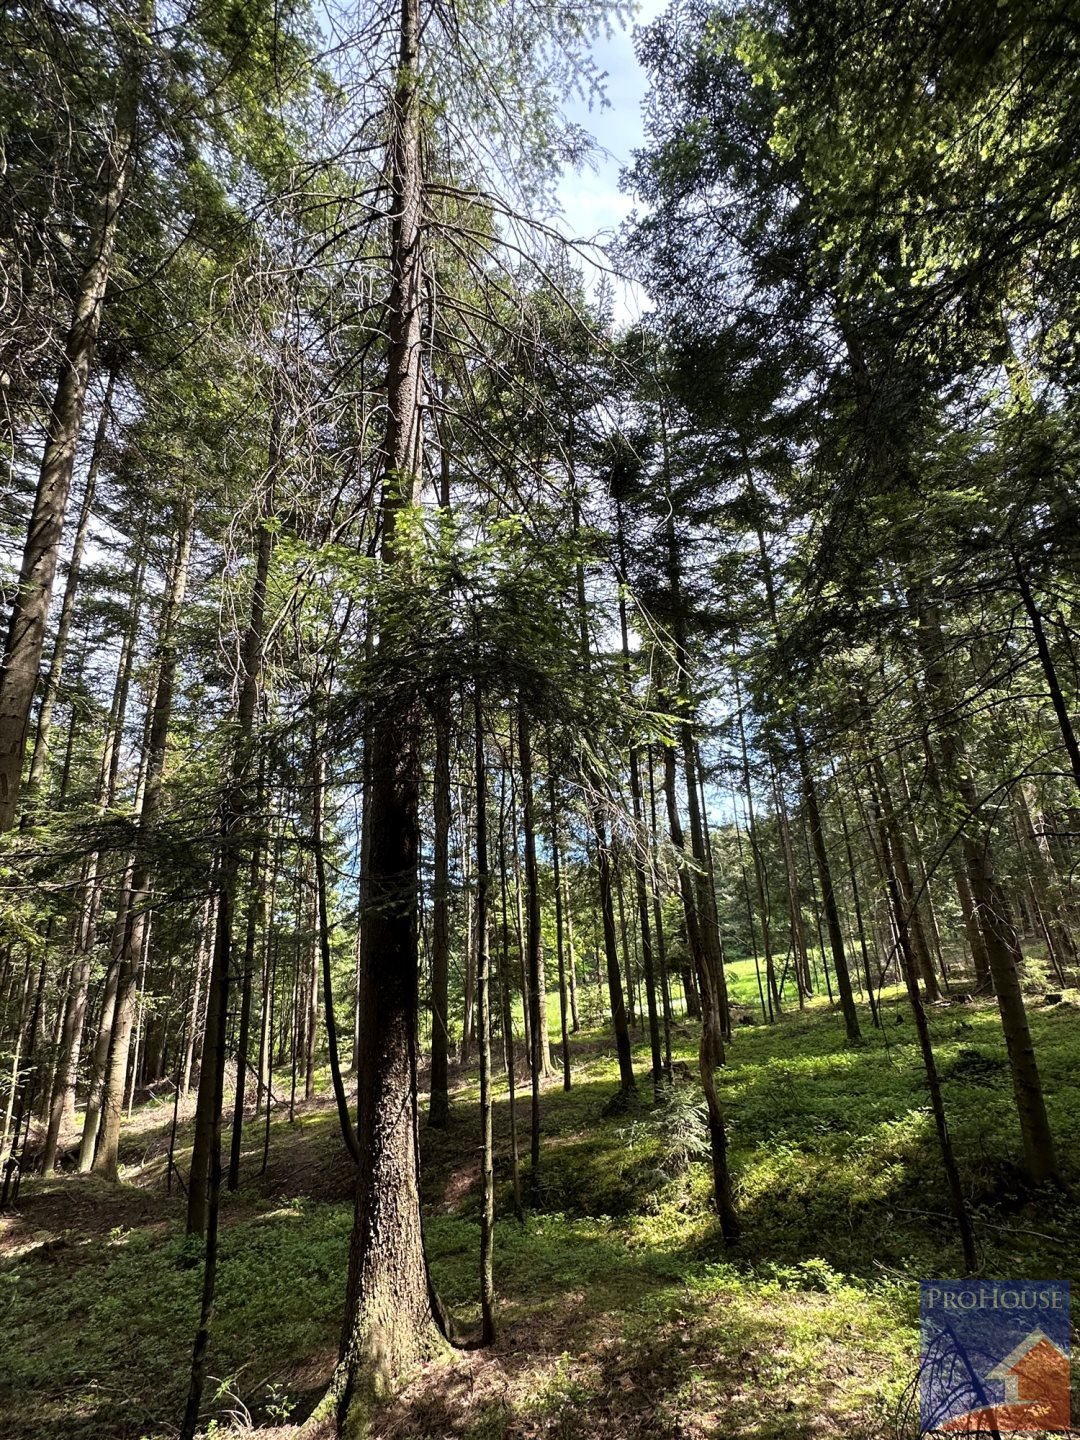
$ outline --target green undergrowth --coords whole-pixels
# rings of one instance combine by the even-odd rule
[[[708,1204],[709,1168],[692,1024],[680,1018],[675,1031],[676,1083],[655,1100],[643,1045],[636,1049],[638,1097],[616,1107],[617,1070],[598,1030],[574,1037],[572,1090],[555,1074],[543,1093],[543,1146],[538,1176],[521,1167],[530,1212],[522,1224],[509,1214],[509,1114],[501,1075],[496,1099],[498,1344],[494,1352],[465,1352],[407,1388],[378,1421],[386,1440],[545,1436],[766,1437],[905,1435],[905,1399],[916,1371],[917,1280],[961,1270],[912,1025],[895,995],[886,995],[877,1032],[863,1007],[864,1041],[850,1045],[838,1017],[819,1002],[774,1024],[739,1024],[721,1078],[744,1241],[725,1250]],[[49,1435],[126,1440],[175,1434],[198,1305],[200,1251],[183,1238],[183,1197],[163,1190],[168,1115],[146,1112],[143,1133],[127,1142],[125,1184],[113,1188],[89,1176],[28,1181],[4,1236],[10,1252],[0,1265],[0,1436],[13,1440]],[[226,1198],[207,1405],[217,1433],[302,1420],[319,1399],[337,1351],[352,1215],[335,1116],[319,1101],[292,1124],[275,1117],[266,1177],[253,1134],[240,1191]],[[932,1026],[961,1173],[975,1216],[983,1274],[1033,1278],[1075,1274],[1080,1253],[1076,1205],[1062,1194],[1030,1194],[1018,1169],[1019,1141],[999,1023],[993,1005],[954,1004],[933,1010]],[[476,1075],[460,1075],[446,1132],[422,1132],[427,1233],[434,1279],[463,1339],[476,1327],[478,1261]],[[1073,1183],[1080,1179],[1080,1012],[1070,994],[1059,1004],[1031,1003],[1032,1028],[1062,1162]],[[519,1144],[528,1153],[528,1096],[519,1090]]]

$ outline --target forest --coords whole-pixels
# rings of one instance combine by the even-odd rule
[[[1068,1394],[1052,1413],[969,1362],[938,1413],[944,1364],[927,1353],[926,1284],[1065,1283],[1080,1267],[1080,16],[1076,0],[668,0],[240,0],[12,0],[0,26],[0,1438],[147,1440],[258,1435],[279,1440],[911,1440],[923,1433],[1067,1430]],[[560,197],[595,195],[601,148],[587,122],[611,109],[629,135],[619,225],[579,234]],[[621,36],[643,101],[628,112],[604,62]]]

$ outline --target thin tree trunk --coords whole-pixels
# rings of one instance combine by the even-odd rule
[[[772,950],[770,916],[766,874],[758,835],[753,803],[750,768],[743,713],[736,675],[736,695],[744,792],[747,806],[747,825],[757,893],[771,1020],[783,1012]]]
[[[632,1028],[636,1028],[634,969],[633,962],[634,952],[630,942],[629,931],[627,925],[620,851],[615,851],[613,869],[615,885],[616,920],[620,951],[622,959],[621,970],[626,980],[626,1003],[628,1023]]]
[[[208,1265],[211,1242],[216,1246],[217,1209],[221,1178],[221,1133],[233,925],[241,862],[240,847],[251,801],[250,788],[256,720],[263,664],[268,578],[273,546],[273,530],[260,520],[256,545],[256,562],[248,622],[241,647],[236,736],[229,777],[222,796],[219,830],[221,845],[217,879],[217,910],[207,989],[207,1007],[189,1183],[186,1227],[189,1235],[207,1235]],[[193,1425],[201,1393],[200,1367],[206,1342],[200,1331],[196,1335],[189,1411],[194,1403]],[[271,427],[267,513],[273,512],[272,485],[278,462],[278,424],[275,411]],[[244,1054],[237,1062],[237,1089],[242,1104]],[[203,1299],[212,1306],[213,1284]],[[251,917],[248,934],[254,946]]]
[[[332,1083],[344,1142],[353,1163],[359,1163],[359,1147],[349,1110],[340,1064],[333,1002],[327,883],[324,850],[324,828],[325,760],[318,750],[316,736],[313,796],[312,848],[314,855],[317,900],[319,945],[321,957],[325,1016]]]
[[[489,875],[488,871],[486,769],[481,692],[477,682],[474,692],[476,823],[476,910],[477,990],[481,1140],[480,1252],[481,1345],[490,1346],[495,1340],[493,1263],[494,1245],[493,1107],[492,1100],[488,915]]]
[[[530,725],[523,705],[519,700],[517,713],[522,794],[522,817],[524,841],[527,914],[527,958],[528,1000],[530,1008],[531,1110],[530,1191],[534,1204],[538,1195],[539,1179],[541,1119],[540,1094],[542,1076],[550,1069],[550,1063],[545,1065],[541,1011],[545,996],[542,989],[541,954],[541,917],[534,812],[535,804]]]
[[[676,790],[676,759],[674,749],[669,746],[665,752],[665,792],[671,838],[676,860],[685,919],[688,945],[698,983],[704,1036],[708,1031],[713,1045],[711,1056],[713,1065],[725,1063],[722,1024],[713,1025],[706,1006],[715,994],[714,987],[703,979],[711,971],[702,933],[700,916],[698,912],[699,895],[694,884],[690,858],[687,851],[678,805]],[[687,785],[688,790],[693,783],[692,779]]]
[[[566,931],[566,953],[571,1019],[571,1030],[575,1035],[581,1030],[578,1004],[578,989],[576,967],[576,957],[573,930],[573,917],[571,904],[570,888],[567,884],[564,902],[564,911]]]
[[[431,1072],[428,1123],[435,1128],[445,1128],[449,1116],[448,1071],[449,1041],[449,960],[450,938],[449,854],[451,814],[450,733],[447,695],[442,695],[435,718],[435,754],[433,792],[434,814],[434,865],[432,905]]]
[[[605,821],[600,806],[596,805],[593,811],[593,831],[596,847],[608,993],[614,1031],[620,1079],[620,1095],[624,1098],[637,1089],[632,1060],[632,1049],[619,965],[614,906],[614,891],[610,853]]]
[[[248,897],[241,979],[240,1010],[236,1050],[236,1075],[227,1187],[231,1192],[238,1188],[242,1149],[244,1113],[245,1107],[256,946],[265,893],[265,853],[260,839],[252,846],[248,882]],[[261,816],[263,808],[263,778],[260,772],[255,814]]]
[[[41,1014],[47,975],[48,947],[53,924],[50,920],[43,946],[31,1013],[26,1029],[26,1041],[22,1059],[23,1077],[18,1085],[18,1100],[13,1099],[14,1121],[9,1151],[4,1166],[3,1184],[0,1193],[0,1212],[16,1202],[21,1178],[21,1167],[25,1152],[26,1135],[21,1133],[24,1120],[28,1134],[32,1113],[37,1067],[33,1066],[37,1036],[41,1023]],[[19,1068],[17,1063],[13,1076],[18,1076]],[[19,1150],[20,1137],[23,1141],[21,1154]]]
[[[556,941],[563,1068],[563,1090],[570,1090],[572,1084],[568,1016],[568,995],[565,956],[564,929],[564,916],[560,843],[554,769],[549,748],[548,764],[549,800],[555,917]]]
[[[733,819],[747,914],[747,918],[760,1002],[765,1023],[772,1023],[774,1016],[771,1006],[771,1000],[766,991],[762,976],[753,907],[745,864],[741,831],[735,806],[736,797],[733,789],[732,795]]]
[[[211,895],[205,899],[199,938],[194,959],[194,972],[188,1033],[185,1045],[181,1087],[184,1095],[188,1093],[191,1085],[197,1046],[196,1038],[199,1031],[200,993],[210,954],[216,922],[215,898]]]
[[[937,977],[939,971],[947,990],[948,980],[935,909],[929,873],[925,864],[921,835],[914,814],[914,804],[901,747],[897,746],[895,751],[898,776],[907,816],[905,831],[910,844],[915,869],[913,878],[917,883],[917,891],[929,921],[928,950],[930,954],[932,983],[927,986],[927,999],[940,1000],[942,996]],[[935,958],[938,965],[934,969]]]
[[[158,673],[150,719],[144,796],[135,846],[117,988],[115,1017],[103,1100],[101,1133],[92,1169],[116,1180],[122,1106],[136,996],[135,984],[149,921],[154,869],[153,842],[161,805],[166,749],[170,724],[177,665],[176,635],[185,596],[193,537],[193,505],[189,498],[180,504],[176,550],[163,605],[158,651]]]
[[[508,911],[508,874],[506,836],[505,768],[500,776],[500,808],[499,853],[501,914],[500,981],[504,1059],[507,1074],[512,1201],[514,1212],[520,1221],[524,1218],[520,1177],[516,1098],[516,1072],[510,975],[510,933]]]
[[[713,1175],[713,1199],[720,1217],[722,1233],[726,1242],[734,1243],[740,1235],[740,1224],[734,1204],[727,1160],[727,1140],[725,1118],[716,1083],[716,1068],[724,1062],[724,1040],[719,998],[705,948],[700,937],[695,909],[696,903],[676,797],[675,751],[669,747],[665,753],[665,784],[670,832],[678,866],[691,952],[695,959],[702,1009],[702,1029],[699,1050],[699,1071],[707,1108]],[[695,788],[692,770],[686,789]]]
[[[304,1011],[304,1043],[303,1047],[304,1069],[304,1097],[307,1102],[315,1098],[315,1079],[319,1002],[319,984],[320,958],[318,936],[317,898],[313,878],[307,883],[310,899],[310,934],[311,940],[303,987]]]
[[[814,854],[833,963],[848,1038],[857,1042],[861,1035],[844,946],[830,863],[826,845],[816,785],[810,765],[805,738],[800,726],[795,725],[795,735],[804,799],[806,805],[809,831]]]
[[[865,985],[874,1028],[880,1028],[880,1021],[876,992],[871,972],[869,952],[867,944],[856,865],[842,796],[837,796],[837,805],[844,841],[861,954],[863,964]]]
[[[664,1072],[669,1081],[672,1075],[672,1048],[671,1035],[673,1018],[662,909],[660,871],[657,849],[659,843],[652,750],[650,745],[646,750],[649,784],[649,838],[650,894],[653,917],[653,931],[656,941],[656,967],[659,973],[663,1012]]]
[[[1018,552],[1014,551],[1012,555],[1017,586],[1032,632],[1044,677],[1069,761],[1075,786],[1080,793],[1080,745],[1062,692],[1042,621],[1042,615],[1034,596]]]
[[[275,838],[271,853],[270,890],[265,914],[266,918],[262,948],[261,985],[260,1040],[257,1080],[256,1115],[261,1115],[264,1103],[269,1110],[273,1061],[273,988],[275,975],[274,952],[277,937],[275,923],[278,879],[281,866],[281,834]]]
[[[1057,1160],[1018,973],[1020,953],[1004,893],[995,874],[989,826],[983,821],[975,784],[960,737],[951,718],[955,712],[951,681],[945,661],[939,610],[913,591],[913,606],[918,619],[917,638],[929,689],[944,720],[938,736],[943,772],[967,808],[969,819],[962,838],[966,867],[984,939],[1007,1048],[1028,1176],[1036,1184],[1058,1179]]]
[[[904,896],[893,861],[892,848],[895,834],[871,784],[871,797],[886,874],[888,892],[900,947],[905,951],[905,969],[908,997],[913,1015],[951,1203],[959,1231],[966,1273],[974,1273],[977,1263],[973,1234],[949,1132],[938,1070],[917,980],[917,962],[910,949],[909,924],[911,913],[910,903]]]

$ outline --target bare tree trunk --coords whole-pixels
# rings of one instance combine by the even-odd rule
[[[906,951],[904,967],[909,1001],[913,1015],[951,1203],[958,1227],[967,1274],[974,1274],[977,1264],[973,1234],[948,1129],[939,1075],[917,981],[917,962],[910,949],[909,923],[912,912],[910,903],[903,894],[893,862],[892,848],[896,833],[878,799],[872,782],[871,792],[890,901],[900,947]]]
[[[674,750],[669,747],[665,753],[665,790],[672,843],[675,850],[687,924],[688,937],[697,972],[702,1014],[702,1030],[699,1051],[699,1070],[708,1116],[713,1174],[713,1198],[720,1217],[722,1233],[728,1243],[736,1242],[740,1233],[739,1219],[734,1205],[727,1160],[727,1140],[725,1119],[716,1084],[715,1070],[724,1063],[724,1042],[719,998],[699,930],[694,890],[676,798],[676,767]],[[687,790],[694,785],[691,772]]]
[[[83,865],[75,930],[75,961],[61,1039],[61,1054],[54,1085],[42,1165],[45,1174],[55,1167],[60,1132],[65,1119],[74,1118],[76,1082],[89,994],[89,985],[103,890],[99,869],[99,855],[94,851]],[[115,759],[124,727],[140,610],[144,563],[141,556],[136,559],[129,621],[123,636],[99,770],[97,816],[105,814],[113,803],[116,777]],[[94,1098],[104,1073],[115,998],[116,972],[112,972],[113,986],[107,986],[103,1011],[107,1021],[95,1055],[88,1095]],[[96,1127],[84,1165],[80,1156],[80,1169],[88,1169],[92,1160],[92,1148],[96,1141]]]
[[[304,1017],[303,1021],[304,1097],[306,1101],[314,1100],[315,1094],[315,1075],[319,1006],[319,975],[320,965],[318,935],[317,900],[313,878],[308,879],[305,868],[305,877],[308,881],[311,923],[310,928],[311,942],[306,965],[303,988]]]
[[[0,1139],[0,1156],[6,1151],[19,1091],[19,1079],[21,1070],[23,1041],[30,1004],[32,963],[32,953],[28,950],[25,962],[18,1011],[8,1093],[8,1102],[5,1111],[3,1129]]]
[[[215,1227],[221,1176],[221,1132],[233,922],[240,869],[240,845],[250,806],[251,771],[254,758],[256,716],[262,675],[268,579],[273,546],[273,530],[260,520],[256,545],[256,562],[248,622],[241,647],[236,741],[220,809],[220,854],[217,877],[217,907],[207,989],[207,1006],[189,1182],[186,1226],[188,1235],[203,1235]],[[253,953],[260,868],[257,844],[252,857],[253,889],[247,936]],[[273,511],[272,484],[278,461],[278,420],[272,416],[267,511]],[[237,1060],[237,1097],[242,1116],[247,1033],[242,1036],[245,1052]],[[197,1334],[192,1376],[196,1419],[202,1381],[197,1378],[200,1340]],[[235,1126],[236,1166],[239,1162],[239,1126]]]
[[[577,1034],[580,1029],[580,1020],[578,1008],[578,992],[576,968],[576,958],[574,945],[572,909],[570,903],[569,887],[567,887],[564,909],[566,932],[566,956],[571,1016],[571,1032]]]
[[[47,975],[48,948],[52,927],[50,920],[45,937],[30,1016],[26,1028],[25,1048],[22,1055],[22,1078],[18,1081],[16,1098],[14,1082],[19,1076],[18,1053],[13,1074],[13,1093],[9,1118],[5,1124],[5,1135],[10,1135],[10,1147],[3,1165],[3,1184],[0,1193],[0,1211],[5,1210],[17,1200],[26,1141],[32,1114],[37,1067],[31,1067],[35,1057],[36,1041],[41,1022],[41,1013]],[[23,1133],[23,1121],[27,1129]],[[23,1146],[20,1153],[20,1138]],[[13,1111],[13,1129],[11,1118]]]
[[[242,965],[240,1010],[236,1050],[236,1075],[227,1187],[231,1192],[238,1188],[247,1086],[252,999],[258,931],[265,898],[265,854],[261,841],[256,841],[251,852],[248,883],[248,897],[244,949]],[[255,811],[261,815],[263,806],[262,781],[261,775]]]
[[[551,837],[556,938],[564,1091],[572,1088],[568,1012],[568,999],[564,931],[564,916],[561,859],[555,777],[552,757],[549,749],[548,764],[549,810]]]
[[[917,892],[920,897],[919,904],[928,919],[928,949],[930,955],[933,984],[927,988],[927,998],[940,1001],[942,995],[937,978],[939,972],[947,990],[948,978],[934,904],[930,876],[925,864],[922,840],[914,812],[914,802],[907,776],[907,771],[901,747],[896,746],[897,770],[907,817],[905,826],[906,836],[910,844],[914,867],[913,880],[917,882]]]
[[[733,789],[732,794],[733,820],[747,915],[747,920],[763,1019],[770,1024],[774,1019],[770,997],[766,992],[761,969],[752,899],[745,864],[741,832],[735,803],[736,797]]]
[[[508,765],[510,782],[510,820],[511,842],[510,850],[513,875],[514,916],[518,963],[518,976],[522,1001],[523,1026],[527,1060],[530,1070],[532,1065],[532,1007],[529,996],[529,981],[527,971],[525,929],[523,906],[523,884],[518,841],[519,829],[517,807],[517,780],[515,774],[514,749],[514,728],[511,724]]]
[[[723,1035],[730,1036],[731,1030],[722,946],[706,829],[707,824],[700,797],[697,749],[690,724],[682,725],[682,754],[692,852],[695,864],[695,884],[703,957],[709,973],[711,991],[718,1009],[720,1027]],[[705,995],[702,991],[703,1017],[705,1013]]]
[[[698,913],[698,897],[694,886],[691,861],[687,851],[678,805],[676,789],[677,771],[674,747],[667,747],[665,751],[665,770],[664,785],[671,839],[676,861],[686,928],[687,941],[699,989],[703,1026],[707,1026],[706,1004],[709,998],[708,987],[703,987],[702,976],[708,969],[708,960],[701,931],[700,917]],[[722,1029],[716,1029],[715,1064],[724,1063],[724,1052]]]
[[[747,807],[747,826],[756,886],[771,1020],[783,1012],[772,950],[769,901],[766,874],[757,829],[753,803],[751,779],[743,713],[736,676],[736,694],[744,791]]]
[[[435,718],[435,755],[433,785],[434,822],[434,862],[432,916],[431,1074],[428,1123],[435,1128],[445,1128],[449,1117],[448,1071],[449,1041],[449,957],[450,939],[449,852],[451,813],[450,732],[447,695],[443,693],[438,703]]]
[[[514,1212],[519,1220],[524,1218],[520,1178],[519,1152],[517,1130],[516,1071],[510,977],[509,973],[510,935],[508,912],[508,875],[506,833],[506,773],[503,768],[500,779],[499,865],[501,910],[500,993],[502,1012],[501,1024],[508,1093],[512,1201]]]
[[[368,903],[368,878],[370,866],[370,807],[367,799],[371,795],[370,742],[370,727],[366,727],[364,735],[361,770],[362,788],[361,838],[360,851],[360,871],[358,889],[358,922],[356,940],[356,975],[355,979],[352,1071],[358,1077],[362,1061],[360,1027],[361,999],[363,919]],[[365,633],[365,657],[369,659],[373,651],[373,636],[369,624]]]
[[[649,849],[651,901],[653,917],[653,931],[656,941],[656,958],[659,975],[663,1010],[664,1069],[668,1080],[672,1075],[671,1029],[673,1021],[661,898],[660,869],[657,850],[659,840],[656,805],[652,750],[650,745],[646,750],[649,784]]]
[[[838,795],[836,801],[843,834],[861,955],[863,965],[865,985],[874,1028],[880,1028],[876,991],[871,971],[857,872],[848,824],[842,795]]]
[[[270,846],[270,889],[265,913],[266,921],[262,945],[261,980],[260,1040],[257,1076],[256,1115],[262,1114],[264,1104],[268,1112],[271,1106],[274,1035],[273,1012],[273,990],[276,977],[275,958],[277,937],[274,919],[276,912],[278,879],[281,866],[281,837],[279,832]]]
[[[105,1097],[105,1086],[117,1013],[117,1000],[135,860],[135,849],[130,852],[117,892],[116,907],[111,933],[108,964],[95,1043],[78,1164],[80,1172],[88,1172],[92,1167],[97,1147]],[[144,713],[142,741],[131,816],[138,835],[145,795],[150,751],[150,732],[154,706],[148,704]],[[116,778],[119,743],[115,745],[112,757],[108,757],[109,741],[107,737],[101,768],[104,774],[107,759],[109,766],[108,793],[112,793]],[[152,691],[157,680],[151,680]]]
[[[349,1111],[340,1064],[332,987],[328,900],[324,845],[325,760],[317,749],[317,735],[313,747],[315,774],[313,788],[313,812],[312,845],[315,869],[319,946],[321,956],[325,1014],[331,1075],[340,1125],[347,1150],[354,1163],[359,1163],[359,1148]]]
[[[487,1346],[495,1340],[493,1263],[494,1251],[494,1195],[490,1004],[490,957],[488,933],[488,906],[489,884],[487,830],[487,784],[481,694],[478,682],[474,691],[475,777],[476,800],[476,906],[477,996],[480,1088],[481,1156],[480,1255],[481,1322],[481,1344]]]
[[[791,830],[786,801],[780,777],[774,764],[770,761],[771,780],[773,791],[776,822],[780,837],[785,882],[788,898],[789,926],[799,1006],[804,1009],[806,997],[813,995],[816,975],[811,968],[810,949],[807,940],[802,905],[798,867],[791,838]],[[784,975],[778,987],[782,996],[784,986]]]
[[[629,753],[629,774],[635,830],[633,862],[638,919],[646,995],[654,1089],[658,1091],[663,1081],[664,1072],[656,991],[656,978],[650,915],[642,789],[638,748],[631,745]],[[628,693],[632,686],[630,663],[629,630],[626,596],[627,563],[622,504],[616,494],[616,536],[618,548],[621,581],[618,600],[622,652]]]
[[[614,892],[610,854],[606,824],[598,804],[593,811],[593,831],[596,847],[608,993],[614,1031],[620,1078],[620,1093],[624,1098],[636,1089],[636,1080],[633,1069],[632,1050],[619,965],[613,896]]]
[[[861,1036],[841,930],[839,914],[825,839],[816,785],[810,765],[806,742],[801,727],[795,725],[795,736],[804,798],[825,916],[834,969],[848,1038],[857,1042]]]
[[[542,989],[541,959],[541,918],[534,813],[535,804],[530,725],[523,705],[519,700],[517,713],[521,778],[527,912],[527,955],[528,1001],[530,1007],[531,1113],[530,1192],[534,1202],[538,1196],[541,1128],[540,1093],[542,1076],[550,1069],[550,1061],[545,1065],[541,1011],[547,999]]]
[[[205,898],[199,936],[194,959],[194,971],[189,1021],[182,1068],[181,1093],[186,1095],[190,1089],[197,1050],[197,1036],[199,1032],[200,993],[210,954],[216,921],[215,899],[212,895]]]
[[[153,842],[160,809],[166,751],[177,665],[176,634],[180,612],[184,603],[193,536],[193,504],[186,498],[180,505],[176,551],[163,604],[158,651],[158,671],[148,737],[145,789],[135,847],[117,986],[116,1007],[102,1110],[102,1129],[92,1168],[110,1179],[117,1178],[121,1114],[135,1006],[137,976],[149,919],[154,869]]]

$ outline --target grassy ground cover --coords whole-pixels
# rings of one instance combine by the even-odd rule
[[[723,1078],[745,1240],[726,1252],[708,1208],[704,1137],[693,1070],[697,1037],[684,1021],[674,1035],[683,1074],[660,1104],[653,1105],[644,1046],[637,1051],[641,1099],[620,1114],[604,1113],[618,1080],[603,1034],[588,1030],[574,1038],[572,1090],[555,1077],[544,1093],[544,1141],[536,1202],[524,1224],[508,1217],[506,1164],[499,1165],[501,1214],[496,1252],[500,1337],[493,1351],[460,1351],[417,1377],[383,1414],[385,1437],[686,1437],[879,1437],[914,1433],[908,1402],[917,1369],[917,1280],[960,1272],[911,1025],[898,996],[885,996],[882,1028],[850,1047],[837,1017],[819,1002],[772,1025],[740,1024]],[[171,1106],[146,1104],[125,1136],[122,1185],[72,1175],[28,1180],[0,1235],[0,1434],[7,1440],[53,1435],[120,1440],[169,1436],[181,1412],[199,1285],[199,1254],[183,1238],[183,1194],[164,1185]],[[336,1356],[351,1216],[348,1172],[333,1111],[323,1095],[288,1119],[274,1116],[267,1173],[260,1177],[261,1135],[250,1125],[241,1189],[225,1201],[219,1295],[211,1356],[216,1434],[266,1425],[285,1435],[314,1405]],[[999,1025],[993,1005],[956,1003],[934,1011],[933,1028],[960,1165],[976,1217],[983,1274],[1037,1279],[1078,1273],[1078,1206],[1067,1196],[1028,1194],[1017,1171],[1018,1136]],[[476,1320],[478,1140],[474,1073],[458,1074],[450,1128],[423,1136],[428,1240],[436,1282],[464,1337]],[[1080,1131],[1080,1008],[1072,994],[1058,1005],[1032,1004],[1032,1025],[1058,1146],[1070,1180],[1077,1180]],[[502,1090],[495,1123],[500,1158],[508,1148],[508,1106]],[[751,1003],[752,968],[732,976],[738,996]],[[180,1145],[190,1143],[190,1116],[182,1117]]]

